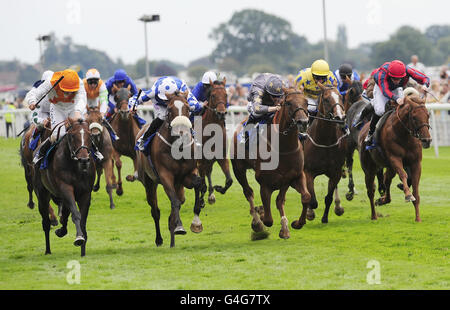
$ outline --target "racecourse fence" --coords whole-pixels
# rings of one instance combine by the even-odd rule
[[[433,140],[432,144],[434,147],[436,157],[439,157],[438,146],[450,146],[450,103],[433,103],[425,105],[430,112],[430,120],[431,132]],[[15,119],[12,125],[12,132],[15,138],[29,123],[31,118],[31,114],[29,109],[19,109],[11,111],[0,111],[0,137],[6,137],[6,128],[5,113],[12,113],[15,115]],[[226,118],[226,127],[228,137],[231,137],[239,123],[249,114],[245,106],[232,106],[228,108],[228,112]],[[154,111],[153,106],[147,105],[137,107],[139,115],[148,122],[153,120],[154,116]]]

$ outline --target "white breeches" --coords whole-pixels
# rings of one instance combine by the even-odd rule
[[[376,86],[375,84],[373,95],[372,103],[376,115],[381,116],[385,113],[385,108],[386,104],[389,100],[389,98],[384,96],[383,92],[382,91],[377,84]],[[403,91],[402,87],[398,87],[392,91],[393,93],[394,94],[400,97],[403,97]]]

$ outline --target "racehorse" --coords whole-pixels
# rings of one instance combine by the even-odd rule
[[[81,256],[85,256],[85,250],[87,239],[86,223],[91,200],[91,194],[95,180],[95,163],[93,159],[90,155],[91,141],[88,124],[82,120],[73,120],[69,119],[65,121],[66,133],[57,143],[54,153],[48,159],[48,164],[46,169],[42,169],[38,162],[34,167],[34,181],[33,179],[34,190],[38,198],[38,204],[40,213],[42,217],[42,226],[45,234],[46,246],[45,254],[51,254],[49,234],[50,228],[50,223],[48,215],[48,204],[51,197],[55,197],[62,202],[62,215],[60,221],[63,226],[55,231],[56,235],[61,238],[67,234],[67,223],[69,215],[72,214],[72,219],[76,228],[76,238],[74,242],[74,246],[81,246]]]
[[[386,187],[386,192],[384,196],[379,199],[379,205],[385,204],[391,202],[390,191],[390,186],[393,177],[398,174],[402,182],[405,196],[405,202],[413,202],[415,209],[415,221],[420,222],[419,206],[420,202],[419,189],[419,184],[421,173],[422,147],[429,148],[431,141],[429,119],[429,114],[425,105],[425,99],[421,99],[416,96],[405,96],[403,105],[398,105],[385,116],[386,120],[383,127],[374,134],[378,136],[377,142],[380,147],[370,150],[366,150],[366,142],[364,141],[369,129],[369,123],[364,126],[359,136],[359,150],[361,165],[365,174],[365,181],[371,208],[371,219],[376,221],[377,215],[375,211],[374,194],[374,176],[379,168],[387,167],[384,177],[384,183]],[[409,167],[413,191],[412,195],[407,182],[407,174],[403,167]],[[378,126],[382,120],[380,119]]]
[[[168,224],[171,237],[170,247],[175,247],[175,235],[182,235],[186,234],[179,214],[181,206],[185,201],[184,187],[195,190],[194,219],[191,226],[192,232],[201,232],[203,228],[199,217],[201,209],[199,197],[201,188],[203,184],[198,174],[197,162],[194,158],[194,142],[191,131],[192,125],[189,119],[189,106],[187,102],[188,91],[183,93],[165,94],[168,99],[166,119],[150,143],[148,157],[142,151],[137,151],[137,162],[138,180],[145,186],[147,202],[151,207],[151,213],[155,223],[156,233],[155,245],[160,247],[163,242],[159,227],[160,213],[157,201],[157,186],[161,183],[171,203],[171,211]],[[150,124],[146,124],[136,136],[136,143],[143,134]],[[189,153],[178,158],[180,151]]]
[[[202,121],[202,133],[205,133],[205,128],[211,124],[216,124],[220,126],[222,137],[218,132],[219,137],[214,137],[222,140],[222,147],[223,151],[220,158],[207,159],[202,153],[202,158],[198,162],[199,173],[204,183],[206,175],[208,179],[208,189],[209,193],[208,202],[212,205],[215,201],[214,190],[215,190],[224,195],[233,182],[230,172],[229,162],[227,156],[227,139],[226,135],[225,122],[227,98],[227,93],[225,88],[226,82],[226,77],[222,81],[210,82],[211,88],[208,94],[207,93],[208,103],[203,107],[206,109],[201,119]],[[223,172],[226,178],[225,186],[213,186],[211,176],[213,165],[217,161]],[[212,138],[203,134],[202,135],[202,142],[203,146]],[[204,202],[203,198],[206,191],[201,193],[201,203],[204,207]],[[215,149],[212,150],[214,153]]]
[[[365,99],[361,95],[363,91],[362,85],[360,81],[353,81],[344,97],[344,104],[346,119],[346,123],[350,131],[350,133],[347,138],[347,142],[346,157],[345,161],[349,177],[348,186],[349,191],[346,194],[346,198],[349,202],[354,198],[355,188],[352,170],[353,170],[353,155],[358,146],[358,138],[362,125],[354,124],[357,122],[363,123],[370,121],[371,113],[373,113],[373,109],[370,102]],[[382,197],[385,192],[385,186],[383,180],[383,171],[381,170],[377,172],[378,186],[378,191]]]
[[[119,158],[123,155],[130,157],[133,161],[134,167],[134,175],[129,175],[125,178],[131,182],[135,180],[137,172],[136,163],[136,152],[134,148],[135,144],[134,144],[136,136],[139,131],[139,126],[133,116],[134,111],[130,110],[128,104],[129,99],[131,96],[131,92],[126,88],[121,88],[116,92],[115,97],[117,111],[113,115],[110,122],[111,126],[118,135],[120,139],[113,141],[113,160],[117,169],[118,177],[116,192],[119,196],[123,194],[122,180],[121,175],[122,162]]]
[[[318,205],[316,198],[314,186],[314,179],[318,176],[324,174],[329,178],[328,185],[328,190],[325,200],[325,208],[322,219],[322,223],[328,223],[328,217],[329,209],[333,199],[333,192],[336,195],[334,212],[340,217],[344,212],[344,208],[340,207],[340,201],[337,190],[337,186],[342,176],[342,168],[345,162],[346,138],[348,131],[345,131],[345,113],[342,98],[335,87],[328,87],[318,83],[321,91],[318,100],[318,111],[317,116],[310,116],[314,119],[307,131],[307,138],[304,144],[304,151],[305,161],[304,170],[306,177],[308,190],[311,195],[311,200],[308,209],[308,219],[311,220],[315,217],[314,210]]]
[[[264,142],[271,151],[272,156],[278,156],[278,165],[273,169],[264,169],[262,164],[269,161],[258,152],[256,159],[249,158],[249,151],[245,150],[245,157],[241,156],[238,144],[243,144],[238,141],[238,136],[242,129],[244,121],[239,125],[234,134],[231,155],[232,166],[236,178],[242,187],[244,195],[250,205],[250,214],[252,218],[252,228],[254,232],[262,232],[265,226],[269,227],[273,226],[270,204],[273,191],[280,190],[276,200],[276,205],[280,213],[281,223],[280,238],[286,239],[290,237],[287,218],[284,210],[286,190],[292,187],[300,193],[303,209],[300,219],[292,222],[291,226],[296,229],[300,229],[306,222],[306,209],[310,199],[310,195],[306,186],[306,180],[303,170],[304,157],[302,144],[299,140],[299,132],[305,132],[308,125],[307,101],[302,93],[292,87],[283,89],[285,96],[279,111],[274,114],[271,128],[267,130],[267,139],[260,135],[259,139],[260,147]],[[246,173],[247,169],[254,169],[255,177],[260,186],[260,193],[263,205],[263,210],[258,210],[254,204],[254,193],[248,182]],[[279,147],[272,147],[273,138],[279,139]],[[280,130],[272,137],[271,131],[275,128]]]
[[[100,152],[105,158],[100,162],[96,158],[97,181],[94,186],[93,191],[96,192],[100,189],[100,180],[104,169],[105,172],[106,192],[108,193],[110,201],[110,209],[114,209],[115,206],[112,195],[112,191],[116,186],[115,176],[113,170],[113,162],[112,158],[113,148],[111,138],[109,132],[102,126],[103,119],[102,115],[98,109],[99,108],[89,108],[86,120],[89,125],[90,134],[93,142],[98,148]]]
[[[30,149],[30,142],[33,138],[33,135],[37,129],[36,125],[31,124],[27,131],[26,130],[21,139],[20,147],[20,151],[21,163],[24,168],[25,177],[27,185],[27,189],[29,194],[29,200],[27,205],[30,209],[34,209],[35,205],[33,201],[33,160],[34,154],[32,149]],[[42,131],[41,129],[40,137],[38,141],[36,141],[37,146],[49,136],[50,130],[50,122],[48,122],[46,127],[45,125]],[[52,226],[58,226],[58,220],[51,205],[49,204],[50,221]]]

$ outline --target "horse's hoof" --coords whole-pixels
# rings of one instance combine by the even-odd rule
[[[226,191],[225,191],[224,187],[220,186],[214,186],[214,190],[220,193],[221,194],[225,194]]]
[[[127,181],[130,182],[134,182],[136,179],[134,176],[130,175],[129,174],[126,178]]]
[[[156,246],[158,247],[162,246],[163,242],[163,240],[161,239],[156,239],[155,242]]]
[[[302,228],[305,225],[299,222],[301,221],[297,220],[296,220],[291,223],[291,227],[298,230]]]
[[[29,202],[27,205],[29,209],[34,209],[35,205],[34,202]]]
[[[60,229],[55,230],[55,234],[60,238],[64,237],[67,233],[67,229],[62,228],[58,228]]]
[[[286,231],[286,232],[282,230],[280,230],[279,237],[282,239],[289,239],[290,237],[290,235],[289,231]]]
[[[54,219],[50,219],[51,226],[58,226],[59,224],[58,220],[55,218]]]
[[[342,207],[338,207],[340,208],[335,208],[335,210],[334,210],[336,215],[338,216],[342,216],[344,213],[344,208]]]
[[[94,185],[93,190],[95,192],[97,192],[99,190],[100,186],[98,185]]]
[[[74,245],[77,246],[82,246],[85,242],[85,241],[84,237],[80,236],[77,236],[74,242]]]
[[[412,202],[416,201],[415,197],[413,195],[409,195],[405,197],[405,202]]]
[[[306,218],[310,221],[314,220],[315,218],[315,213],[312,209],[308,209],[307,211]]]
[[[216,202],[216,199],[214,194],[211,194],[208,198],[208,203],[212,205],[213,204]]]
[[[323,224],[327,224],[328,222],[328,218],[322,218],[321,221]]]
[[[181,226],[176,227],[174,231],[174,234],[177,235],[186,235],[187,233],[184,228],[184,227],[180,225]]]
[[[259,233],[263,231],[264,229],[263,223],[260,221],[256,222],[252,222],[251,226],[254,232]]]
[[[110,207],[111,210],[115,209],[115,204],[111,204]]]
[[[354,197],[354,193],[352,192],[348,192],[347,194],[346,192],[346,197],[347,201],[352,201]]]
[[[190,230],[194,233],[201,233],[203,231],[203,227],[202,224],[194,224],[192,223],[190,227]]]
[[[123,194],[123,189],[122,188],[118,188],[116,191],[116,193],[118,196],[122,196]]]

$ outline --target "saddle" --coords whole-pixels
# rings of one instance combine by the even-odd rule
[[[159,132],[156,132],[150,136],[145,142],[144,140],[144,150],[143,152],[148,160],[153,173],[150,177],[155,182],[159,182],[159,176],[152,161],[150,153],[150,147],[152,142],[154,138],[157,134]],[[137,151],[141,150],[139,148],[139,145],[140,141],[138,140],[135,146],[135,150]],[[143,138],[142,136],[141,139]]]
[[[381,147],[379,142],[381,141],[380,137],[381,131],[388,117],[392,114],[394,110],[390,109],[391,110],[386,111],[384,115],[380,118],[376,126],[375,132],[374,133],[373,140],[375,144],[375,147],[369,150],[369,154],[370,153],[372,158],[378,165],[382,166],[386,166],[387,160],[387,159],[382,148]]]
[[[42,170],[48,169],[50,161],[57,147],[64,137],[62,137],[50,146],[44,157],[41,161],[40,168]]]

